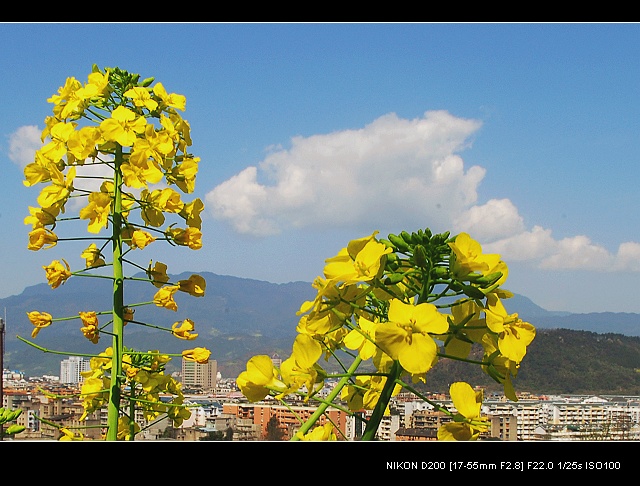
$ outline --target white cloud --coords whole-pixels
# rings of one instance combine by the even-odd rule
[[[411,120],[402,119],[394,114],[386,114],[361,129],[339,131],[327,134],[292,138],[290,149],[274,148],[257,167],[250,167],[211,190],[205,198],[215,218],[229,222],[237,232],[261,236],[279,233],[284,227],[337,226],[378,227],[389,222],[427,227],[450,226],[450,222],[477,200],[477,188],[486,171],[478,165],[465,170],[464,163],[457,153],[469,145],[468,140],[481,126],[479,121],[457,118],[444,111],[425,112],[424,117]]]
[[[36,126],[23,126],[17,129],[9,138],[9,159],[22,168],[34,161],[35,152],[42,147],[41,134],[41,130]]]
[[[632,242],[627,242],[620,244],[612,266],[612,270],[634,272],[640,272],[640,243]]]
[[[640,243],[632,242],[627,242],[620,244],[616,253],[612,253],[604,247],[594,243],[585,234],[556,240],[552,236],[552,231],[535,225],[531,231],[524,231],[491,243],[483,245],[483,251],[490,253],[499,253],[505,261],[532,261],[539,269],[574,270],[578,269],[605,272],[640,272]]]
[[[478,166],[466,168],[459,153],[470,146],[469,140],[481,126],[480,122],[456,117],[445,111],[430,111],[414,120],[401,119],[393,113],[382,116],[361,129],[337,131],[327,134],[292,138],[289,150],[275,145],[259,165],[249,167],[211,190],[206,196],[207,206],[215,218],[227,222],[239,233],[260,236],[273,235],[288,227],[301,228],[305,227],[326,228],[349,227],[356,231],[366,232],[391,226],[402,229],[429,228],[440,230],[451,229],[454,234],[464,231],[482,243],[484,252],[501,254],[504,260],[528,262],[542,269],[640,272],[640,243],[628,242],[621,244],[615,254],[582,235],[555,240],[551,230],[537,225],[528,230],[517,208],[510,199],[494,199],[478,204],[477,188],[485,176],[485,169]]]
[[[457,233],[463,231],[468,233],[478,240],[491,241],[520,233],[525,230],[523,219],[519,214],[517,209],[509,199],[493,199],[482,205],[476,205],[462,212],[455,220],[453,226]]]
[[[535,225],[531,231],[523,231],[494,242],[483,245],[483,251],[489,253],[500,253],[506,261],[524,261],[535,260],[539,261],[552,255],[556,250],[556,242],[551,235],[551,231]]]

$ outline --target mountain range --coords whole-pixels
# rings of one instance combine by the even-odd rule
[[[154,305],[136,306],[134,319],[168,329],[173,323],[187,318],[195,321],[195,330],[199,335],[195,341],[182,341],[156,328],[129,324],[125,332],[125,346],[140,350],[157,349],[167,353],[179,353],[185,349],[198,346],[210,349],[223,377],[234,377],[245,368],[247,359],[256,354],[277,354],[285,358],[290,354],[298,318],[297,312],[303,302],[315,298],[316,292],[309,282],[293,282],[281,284],[204,272],[198,272],[207,282],[205,297],[194,297],[178,291],[174,297],[179,309],[174,312]],[[112,344],[109,337],[104,334],[97,345],[92,344],[80,332],[80,319],[60,320],[41,330],[35,339],[30,338],[33,327],[26,314],[31,311],[49,312],[54,318],[77,316],[79,311],[105,311],[111,308],[111,280],[102,278],[72,278],[54,291],[45,283],[27,287],[21,294],[0,299],[0,312],[4,309],[6,319],[4,369],[23,371],[27,376],[59,375],[61,360],[71,353],[97,354]],[[504,303],[509,313],[517,312],[522,319],[535,325],[537,329],[561,329],[602,334],[615,334],[632,337],[640,336],[640,314],[607,312],[578,314],[545,310],[524,296],[516,294]],[[133,280],[125,284],[126,302],[151,302],[157,289],[147,282]],[[172,281],[188,279],[191,272],[171,276]],[[168,371],[177,371],[180,360],[175,358],[168,367]],[[47,352],[25,343],[18,336],[32,342]],[[109,316],[100,316],[100,323],[105,324]]]

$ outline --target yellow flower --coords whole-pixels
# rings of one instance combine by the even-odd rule
[[[154,94],[159,97],[164,105],[184,111],[186,107],[186,98],[185,96],[173,93],[169,94],[161,83],[157,83],[153,89]]]
[[[30,216],[24,217],[24,224],[31,224],[33,229],[41,228],[48,225],[53,225],[56,221],[56,217],[59,212],[59,207],[55,206],[55,205],[45,210],[30,206],[29,207]]]
[[[456,237],[454,242],[447,243],[454,252],[450,261],[450,269],[457,279],[463,279],[471,274],[476,274],[487,275],[501,271],[502,275],[495,285],[501,285],[507,279],[508,271],[506,264],[501,259],[500,254],[483,254],[481,245],[470,237],[467,233],[460,233]]]
[[[184,207],[184,203],[181,201],[180,196],[177,192],[170,188],[166,188],[161,190],[157,189],[150,192],[146,189],[142,190],[140,195],[141,211],[141,216],[148,225],[156,227],[162,225],[165,219],[163,211],[176,213],[180,213]]]
[[[501,354],[516,363],[520,363],[525,356],[527,347],[535,338],[536,330],[534,326],[529,323],[523,321],[519,318],[517,313],[508,314],[499,297],[494,294],[487,295],[487,306],[485,310],[486,322],[488,328],[499,336],[498,341],[498,346]]]
[[[50,128],[49,136],[51,137],[52,141],[42,147],[39,151],[43,157],[51,162],[58,163],[67,152],[67,142],[71,136],[75,129],[76,124],[74,123],[58,122]]]
[[[152,281],[153,285],[159,288],[169,281],[169,277],[166,272],[167,272],[167,265],[157,261],[152,269],[151,265],[151,261],[147,270],[147,274]]]
[[[486,333],[482,339],[482,345],[484,350],[483,363],[482,370],[496,381],[502,384],[505,397],[514,402],[518,401],[513,383],[511,378],[517,376],[519,364],[501,355],[498,346],[498,339],[497,335],[490,333]]]
[[[165,188],[161,190],[156,190],[152,192],[152,197],[155,207],[165,212],[178,213],[183,210],[184,204],[179,193],[170,188]]]
[[[358,328],[351,330],[344,338],[343,342],[346,347],[353,350],[358,350],[360,357],[364,360],[370,359],[376,353],[375,336],[375,331],[377,324],[363,317],[359,317],[358,322]]]
[[[206,282],[204,278],[199,275],[195,274],[190,276],[187,280],[182,280],[178,281],[179,289],[180,291],[185,292],[195,297],[201,297],[205,295],[206,286]]]
[[[79,315],[82,321],[83,325],[81,330],[85,337],[90,341],[95,344],[97,344],[99,339],[99,331],[98,326],[99,324],[96,312],[91,311],[89,312],[79,312]]]
[[[188,227],[193,227],[201,230],[202,220],[200,214],[204,208],[203,202],[198,198],[191,202],[184,205],[182,210],[180,211],[179,215],[184,218],[186,223]]]
[[[321,370],[316,364],[318,360],[322,355],[322,348],[319,342],[307,334],[299,334],[294,341],[292,355],[281,363],[280,369],[282,382],[287,385],[276,398],[280,398],[290,392],[298,391],[303,388],[306,389],[307,396],[317,391],[315,385],[323,382],[323,375],[317,373]]]
[[[167,236],[171,237],[176,244],[183,246],[187,246],[193,250],[199,250],[202,246],[202,234],[199,229],[189,227],[185,229],[179,228],[168,228],[166,231]]]
[[[258,355],[253,357],[247,362],[246,369],[237,377],[236,382],[241,391],[250,402],[256,402],[261,400],[268,395],[271,389],[279,391],[283,391],[287,388],[278,378],[278,374],[270,357],[266,355]]]
[[[319,342],[312,337],[306,334],[298,334],[295,339],[292,348],[292,354],[291,356],[300,367],[307,369],[314,365],[322,355],[322,348]]]
[[[164,165],[165,160],[165,156],[172,154],[174,151],[174,141],[165,130],[157,131],[153,125],[150,124],[146,126],[144,137],[137,139],[133,147],[132,154],[135,154],[136,161],[139,162],[143,159],[152,159],[158,164]]]
[[[171,183],[175,183],[184,193],[192,193],[195,188],[195,181],[198,170],[198,164],[200,161],[200,157],[185,157],[183,161],[172,169],[171,172],[167,174],[167,180]]]
[[[399,361],[401,366],[408,372],[412,374],[418,374],[427,372],[437,359],[438,347],[429,333],[442,334],[448,330],[448,322],[445,316],[439,312],[433,304],[425,303],[416,305],[406,304],[397,299],[392,299],[389,306],[388,317],[389,321],[378,325],[375,333],[376,343],[393,359]]]
[[[157,239],[151,235],[151,234],[145,231],[141,230],[135,230],[132,234],[130,244],[132,248],[137,248],[142,249]]]
[[[344,282],[344,284],[349,284],[369,281],[376,277],[383,266],[383,257],[387,254],[391,253],[392,249],[375,240],[376,231],[368,237],[363,238],[351,241],[347,247],[342,249],[336,256],[326,260],[326,265],[324,269],[325,278],[333,282]]]
[[[169,118],[174,130],[180,135],[180,139],[177,140],[179,147],[181,151],[185,152],[186,147],[192,145],[192,140],[190,136],[190,131],[191,129],[188,121],[182,118],[177,112],[172,112],[174,113],[170,113]],[[166,128],[168,127],[168,123],[166,123],[166,116],[163,121],[161,118],[161,124]],[[169,132],[173,129],[169,128]]]
[[[85,261],[86,268],[90,268],[102,266],[106,265],[106,264],[100,252],[95,243],[91,243],[81,254],[81,256]]]
[[[58,87],[57,95],[53,95],[46,100],[50,103],[53,103],[54,105],[58,105],[69,99],[75,92],[83,86],[76,78],[72,77],[68,77],[65,82],[64,86]]]
[[[317,277],[311,285],[318,290],[315,300],[303,302],[297,314],[309,312],[309,314],[301,317],[296,330],[300,333],[309,334],[322,340],[329,349],[341,346],[342,340],[348,332],[343,326],[344,322],[350,319],[355,308],[364,306],[366,296],[358,285],[354,284],[346,285],[335,285],[335,282],[325,280],[321,277]]]
[[[336,441],[337,439],[334,428],[333,424],[330,422],[326,422],[325,424],[318,426],[314,427],[311,431],[303,435],[299,431],[296,435],[303,441]]]
[[[44,209],[57,205],[63,206],[71,193],[74,190],[73,183],[76,173],[75,167],[70,168],[66,177],[56,168],[54,164],[50,164],[48,167],[52,184],[47,186],[42,189],[37,199],[38,204]]]
[[[186,319],[181,323],[178,321],[172,325],[172,334],[176,337],[180,339],[189,340],[193,340],[197,338],[198,334],[196,333],[192,333],[195,327],[193,321],[189,319]]]
[[[162,179],[163,175],[162,171],[157,166],[155,163],[144,160],[144,163],[131,163],[131,157],[128,163],[123,163],[121,168],[124,184],[128,187],[138,189],[145,187],[150,183],[153,184],[157,183]]]
[[[181,404],[183,399],[181,398],[177,398],[172,401],[173,406],[169,407],[167,413],[168,417],[172,419],[174,427],[180,427],[184,420],[188,419],[191,415],[191,411],[187,407],[183,406],[175,406]]]
[[[451,309],[451,319],[453,323],[449,330],[450,335],[438,336],[445,342],[445,353],[450,356],[454,356],[463,359],[467,358],[472,348],[472,343],[476,343],[481,342],[483,335],[488,331],[485,320],[480,318],[480,309],[474,300],[466,300],[455,304]]]
[[[373,410],[377,404],[387,379],[385,376],[360,376],[356,378],[354,385],[350,385],[344,388],[341,393],[341,398],[346,401],[351,411],[357,411],[362,409],[369,410]],[[398,395],[402,389],[402,385],[396,385],[392,392],[392,396]],[[389,415],[390,411],[388,407],[385,411],[385,415]]]
[[[462,441],[475,440],[480,433],[487,430],[489,424],[485,417],[481,416],[482,397],[483,397],[482,391],[474,391],[470,385],[464,382],[455,382],[450,387],[450,394],[453,404],[457,411],[457,414],[453,421],[443,425],[438,429],[438,440],[447,441],[453,440]]]
[[[124,96],[131,98],[134,103],[135,107],[146,107],[149,111],[153,111],[157,108],[158,104],[155,100],[153,100],[149,91],[144,87],[136,86],[124,92]]]
[[[99,233],[102,228],[107,226],[111,207],[111,196],[105,192],[92,192],[88,197],[88,205],[81,209],[79,213],[80,219],[89,219],[88,231],[95,234]]]
[[[28,187],[32,186],[38,183],[50,181],[51,177],[48,167],[49,161],[43,158],[40,152],[38,150],[35,155],[36,161],[25,166],[23,171],[25,178],[23,184]]]
[[[139,425],[137,423],[133,422],[126,416],[122,416],[118,418],[118,423],[117,440],[130,440],[141,430]]]
[[[100,125],[100,129],[105,140],[110,141],[114,141],[125,147],[132,146],[138,136],[136,135],[144,132],[146,125],[145,118],[137,116],[133,111],[123,106],[118,106],[111,114],[111,118],[103,120]]]
[[[367,384],[371,377],[356,376],[353,383],[346,386],[341,390],[341,399],[346,402],[347,405],[351,411],[361,411],[364,407],[364,403],[363,398],[364,394],[367,389]]]
[[[50,286],[54,289],[65,283],[66,280],[72,276],[72,273],[70,272],[70,268],[66,260],[62,259],[64,266],[57,260],[53,260],[50,265],[41,267],[46,271],[46,277]]]
[[[65,86],[59,91],[62,95],[50,97],[49,101],[56,104],[54,111],[62,120],[71,117],[78,118],[88,104],[88,100],[103,95],[108,84],[108,74],[104,75],[98,72],[92,72],[88,77],[88,82],[83,86],[73,78],[68,78]]]
[[[170,310],[177,311],[177,305],[173,297],[174,293],[179,290],[179,285],[172,285],[160,288],[156,293],[154,297],[154,302],[158,307],[162,307],[166,308]]]
[[[53,231],[43,228],[38,228],[33,230],[29,234],[29,240],[28,249],[34,251],[39,250],[43,248],[50,248],[56,245],[58,240],[57,235]]]
[[[41,329],[50,326],[52,322],[52,318],[51,314],[44,312],[33,311],[27,313],[28,317],[30,321],[35,327],[32,332],[31,337],[34,338],[37,336]]]
[[[201,364],[205,364],[208,363],[211,353],[210,351],[205,348],[198,347],[196,348],[182,351],[182,355],[183,359],[190,361],[194,361]]]
[[[63,427],[58,430],[62,433],[62,434],[58,440],[61,441],[80,441],[84,440],[84,436],[80,433],[77,435],[69,429]]]
[[[101,135],[100,130],[96,127],[90,126],[86,126],[72,133],[67,141],[68,157],[77,159],[78,163],[83,163],[85,159],[91,156],[95,157],[97,154],[96,145],[100,139]]]
[[[83,399],[83,404],[84,411],[79,420],[81,421],[85,419],[87,415],[102,407],[108,397],[108,392],[110,384],[110,379],[102,375],[97,376],[90,376],[86,377],[81,388],[81,395]],[[82,372],[83,376],[88,372]]]

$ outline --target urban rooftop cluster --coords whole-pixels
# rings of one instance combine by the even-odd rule
[[[225,440],[241,441],[288,440],[297,432],[301,421],[312,415],[316,408],[301,401],[288,400],[286,405],[270,397],[255,403],[249,402],[239,391],[234,379],[221,377],[215,359],[204,365],[183,359],[181,371],[173,374],[182,384],[191,415],[177,428],[167,419],[149,423],[139,417],[144,426],[135,440],[180,440],[184,441]],[[491,425],[479,440],[523,441],[576,440],[640,440],[640,397],[620,395],[593,396],[581,395],[538,396],[519,392],[518,401],[514,402],[499,394],[488,394],[483,402],[482,413],[487,416]],[[27,378],[19,371],[3,370],[3,384],[2,405],[6,408],[24,410],[17,423],[25,426],[26,430],[10,440],[60,440],[60,427],[81,430],[86,440],[102,440],[107,416],[102,412],[95,412],[82,421],[83,408],[77,396],[82,380],[82,373],[88,366],[87,358],[71,357],[61,361],[60,376],[47,376]],[[420,441],[437,440],[437,429],[451,418],[406,391],[394,397],[390,404],[390,414],[385,416],[375,438],[384,441]],[[363,424],[370,412],[364,410],[353,417],[336,408],[330,408],[323,420],[330,420],[339,431],[341,440],[357,440],[363,430]],[[455,412],[451,398],[444,394],[433,394],[430,400]],[[329,381],[321,393],[328,394],[333,384]]]

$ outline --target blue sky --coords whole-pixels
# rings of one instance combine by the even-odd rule
[[[170,91],[187,96],[187,109],[182,115],[192,125],[193,153],[202,159],[193,196],[204,200],[203,249],[161,248],[170,272],[203,271],[276,282],[309,281],[321,274],[325,261],[351,240],[379,230],[381,236],[403,230],[466,231],[482,243],[484,251],[500,253],[511,269],[505,287],[548,309],[578,312],[640,312],[640,215],[637,202],[640,177],[640,24],[485,23],[261,24],[76,24],[2,23],[1,131],[0,252],[4,277],[0,282],[0,298],[21,293],[25,287],[46,281],[41,267],[60,257],[77,267],[83,263],[69,244],[35,252],[26,249],[28,230],[23,221],[40,190],[23,186],[23,169],[40,145],[39,136],[52,106],[46,101],[71,75],[84,83],[94,63],[154,77]]]

